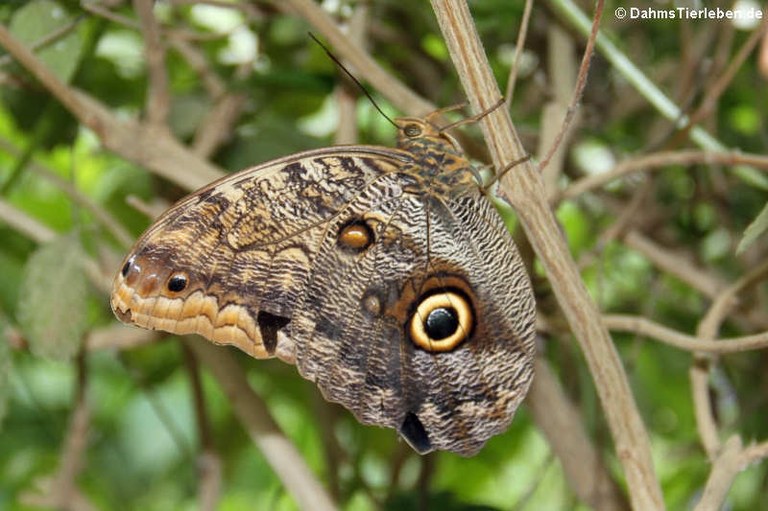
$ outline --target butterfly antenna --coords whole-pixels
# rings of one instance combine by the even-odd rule
[[[382,109],[373,98],[371,94],[366,88],[344,65],[315,35],[311,32],[307,33],[324,51],[333,62],[354,82],[380,114],[396,128],[398,128],[398,126]]]

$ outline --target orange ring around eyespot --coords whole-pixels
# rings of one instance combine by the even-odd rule
[[[409,328],[410,338],[416,345],[429,352],[444,352],[451,351],[467,338],[473,327],[473,311],[467,299],[460,294],[448,291],[431,295],[423,299],[417,307],[411,318]],[[425,321],[429,314],[439,308],[449,308],[455,311],[458,317],[458,326],[453,334],[445,338],[437,340],[430,338],[425,329]]]

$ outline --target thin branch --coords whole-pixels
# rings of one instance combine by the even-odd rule
[[[159,341],[159,336],[157,332],[153,331],[130,327],[122,324],[115,323],[108,326],[91,330],[86,337],[85,342],[85,346],[89,351],[106,350],[128,350],[147,345]]]
[[[221,497],[222,475],[222,464],[220,456],[216,449],[209,416],[207,411],[199,364],[188,344],[182,344],[185,363],[189,377],[199,441],[199,451],[197,455],[198,465],[198,492],[199,508],[203,511],[215,510]]]
[[[634,158],[621,162],[608,172],[587,176],[574,182],[557,197],[552,202],[557,203],[563,200],[574,198],[592,190],[599,188],[616,179],[641,171],[656,171],[672,165],[717,164],[732,167],[740,165],[748,165],[768,172],[768,156],[731,151],[721,152],[713,151],[683,150],[681,151],[665,151]]]
[[[738,436],[734,435],[727,440],[722,450],[715,460],[700,500],[694,511],[716,511],[724,509],[727,494],[735,478],[750,465],[768,458],[768,441],[742,448],[742,442]]]
[[[544,162],[539,167],[548,197],[555,195],[558,190],[566,154],[565,147],[577,124],[579,117],[574,110],[569,112],[569,102],[573,100],[574,85],[583,78],[578,76],[576,64],[573,59],[575,49],[572,35],[559,25],[551,24],[547,29],[547,73],[550,78],[549,94],[551,98],[543,107],[540,118],[539,141],[536,152],[538,160]],[[570,118],[575,123],[568,125],[563,122]],[[573,111],[575,117],[569,117]]]
[[[97,100],[66,85],[41,61],[10,33],[4,26],[0,24],[0,44],[23,66],[28,70],[83,124],[93,130],[105,146],[129,161],[142,165],[160,175],[188,189],[195,189],[204,186],[222,175],[222,171],[210,163],[196,156],[169,134],[168,130],[156,129],[133,120],[118,119],[107,107]]]
[[[53,230],[16,208],[12,205],[4,200],[0,198],[0,221],[4,221],[8,225],[30,238],[40,242],[49,241],[54,239],[57,234]]]
[[[763,35],[768,34],[768,20],[764,19],[760,29],[754,30],[750,36],[744,43],[736,55],[728,58],[728,67],[722,75],[712,86],[706,93],[700,104],[699,108],[690,116],[689,125],[695,125],[703,120],[712,113],[717,102],[751,53],[755,50]]]
[[[768,275],[768,259],[763,263],[752,269],[719,293],[702,319],[699,324],[697,335],[706,338],[714,338],[719,330],[721,324],[725,318],[738,303],[737,295],[765,280]]]
[[[149,80],[145,111],[149,125],[157,129],[167,129],[167,121],[171,102],[169,90],[169,82],[165,62],[165,48],[160,37],[160,28],[153,11],[154,0],[133,0],[134,8],[140,21],[144,44],[144,54],[147,61],[148,76]]]
[[[67,511],[91,511],[97,509],[82,495],[77,486],[77,478],[83,467],[84,455],[86,449],[91,415],[89,406],[87,402],[87,369],[85,365],[85,355],[82,351],[78,358],[77,370],[79,375],[76,380],[75,401],[66,435],[64,440],[57,470],[50,480],[43,482],[43,495],[30,493],[22,495],[21,500],[30,506],[59,509]]]
[[[184,38],[179,35],[176,31],[169,33],[168,42],[172,48],[178,52],[200,79],[201,84],[211,98],[215,99],[221,97],[228,91],[225,83],[217,73],[212,69],[208,60],[201,50]]]
[[[247,94],[234,93],[221,96],[216,102],[200,123],[196,131],[191,150],[202,158],[210,158],[220,147],[231,139],[237,122],[243,111],[248,99]]]
[[[134,19],[116,13],[94,2],[81,2],[80,7],[89,12],[95,15],[111,21],[117,25],[140,30],[140,24]]]
[[[697,429],[704,448],[711,460],[719,453],[721,446],[715,413],[712,407],[712,401],[710,397],[709,379],[712,362],[708,357],[701,355],[696,357],[689,371]],[[749,272],[719,294],[699,323],[697,329],[697,337],[704,339],[711,339],[715,338],[724,319],[737,304],[737,294],[765,279],[768,274],[768,260]]]
[[[34,52],[40,51],[42,49],[47,47],[70,34],[83,20],[84,16],[81,15],[76,17],[67,23],[59,27],[46,35],[37,41],[31,44],[30,48]],[[6,66],[12,61],[12,57],[8,55],[2,55],[0,58],[0,67]]]
[[[539,174],[527,161],[501,179],[503,192],[517,211],[529,240],[544,266],[556,297],[583,351],[595,382],[627,481],[632,506],[636,509],[661,509],[665,506],[653,466],[648,436],[637,408],[620,360],[607,330],[600,320],[600,313],[587,291],[547,201]],[[453,0],[432,0],[432,4],[455,65],[474,111],[481,113],[496,103],[500,95],[476,32],[466,3]],[[520,159],[524,153],[507,111],[499,108],[481,120],[480,124],[497,168],[504,168],[506,163]]]
[[[505,92],[505,100],[511,105],[515,88],[519,67],[519,63],[524,52],[525,43],[532,10],[533,0],[526,0],[523,15],[517,37],[515,48],[515,52],[507,81],[507,86]]]
[[[640,253],[661,270],[670,274],[710,298],[716,297],[726,286],[725,281],[699,267],[694,261],[682,254],[676,253],[662,246],[636,230],[631,230],[624,236],[623,240],[626,246]]]
[[[545,359],[537,356],[535,360],[535,376],[526,400],[526,404],[539,428],[546,437],[550,447],[560,462],[569,486],[582,502],[591,508],[603,511],[622,510],[628,508],[625,498],[611,477],[584,426],[584,420],[566,394],[556,376]]]
[[[737,473],[744,469],[739,460],[742,443],[739,436],[735,435],[727,440],[718,456],[714,461],[702,496],[695,508],[695,511],[716,511],[721,510],[728,491]]]
[[[591,29],[582,59],[574,92],[570,103],[566,111],[566,115],[559,133],[545,157],[541,160],[539,168],[544,170],[559,147],[569,129],[585,87],[589,69],[594,52],[594,48],[597,37],[600,20],[604,9],[604,0],[597,0],[594,11]]]
[[[29,168],[31,170],[52,183],[71,199],[73,203],[78,204],[92,214],[94,219],[118,241],[125,246],[130,246],[135,238],[105,209],[97,204],[82,192],[69,181],[61,177],[43,164],[33,161]],[[12,142],[0,136],[0,148],[15,157],[20,157],[21,151]]]
[[[649,195],[653,183],[647,182],[642,186],[633,192],[631,199],[628,203],[622,204],[620,209],[613,222],[600,233],[594,246],[590,249],[585,251],[580,257],[578,261],[579,268],[583,270],[587,265],[592,264],[602,251],[612,242],[618,238],[625,236],[627,230],[631,228],[637,218],[638,213],[646,202]]]
[[[394,105],[402,111],[415,115],[422,115],[436,110],[435,106],[419,96],[383,68],[368,54],[360,47],[355,45],[338,27],[332,18],[322,9],[321,5],[313,0],[289,0],[280,5],[290,6],[292,10],[305,19],[313,26],[314,30],[326,38],[341,59],[348,62],[353,69],[353,73],[358,76],[363,76],[370,83],[376,84],[376,89],[381,93]]]
[[[225,348],[215,346],[209,342],[194,336],[184,339],[199,358],[213,374],[221,386],[241,423],[263,454],[300,508],[321,511],[336,510],[335,505],[293,444],[289,441],[271,416],[264,402],[249,386],[244,373],[230,352]]]
[[[719,354],[735,353],[768,348],[768,332],[745,336],[712,340],[685,334],[667,327],[641,316],[623,315],[614,314],[603,316],[604,324],[611,330],[629,332],[656,339],[664,343],[686,351]]]

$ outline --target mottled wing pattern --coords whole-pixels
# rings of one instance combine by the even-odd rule
[[[490,437],[506,429],[531,383],[535,310],[530,283],[510,235],[478,185],[469,164],[451,138],[428,120],[400,119],[398,149],[358,146],[311,151],[258,166],[216,182],[177,204],[140,238],[115,280],[111,307],[122,321],[179,334],[197,333],[220,344],[233,344],[256,358],[276,356],[295,365],[304,377],[315,382],[328,400],[343,404],[363,423],[395,428],[421,454],[437,448],[473,456]]]
[[[326,233],[326,223],[381,175],[397,170],[405,156],[395,149],[357,146],[317,150],[273,161],[226,177],[191,195],[166,212],[137,242],[115,279],[111,302],[113,310],[122,321],[143,327],[180,334],[197,333],[217,343],[234,345],[257,358],[277,356],[289,362],[293,361],[292,339],[283,332],[305,290],[305,285],[314,257]],[[186,281],[181,289],[173,283]]]
[[[376,241],[364,252],[357,254],[334,249],[335,239],[329,235],[323,242],[309,280],[305,303],[296,312],[292,331],[296,345],[296,364],[302,375],[315,382],[328,400],[343,404],[362,422],[396,428],[417,451],[448,450],[473,456],[491,436],[506,430],[532,378],[531,358],[533,353],[534,305],[525,269],[510,236],[497,213],[476,187],[465,188],[456,195],[444,198],[408,193],[392,198],[390,190],[401,188],[409,176],[392,174],[384,177],[347,207],[327,230],[332,234],[352,218],[360,217],[374,226]],[[467,339],[452,351],[433,353],[416,346],[408,336],[408,324],[414,313],[414,305],[435,290],[459,288],[471,302],[476,322]]]

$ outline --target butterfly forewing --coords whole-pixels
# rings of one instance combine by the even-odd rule
[[[492,436],[507,428],[532,378],[534,306],[530,284],[511,237],[476,182],[470,165],[449,138],[427,121],[409,119],[400,122],[399,149],[358,146],[311,151],[267,163],[220,180],[177,204],[140,238],[115,280],[111,306],[122,321],[175,333],[199,333],[217,343],[232,344],[258,358],[275,356],[297,365],[301,375],[315,382],[328,400],[343,404],[363,423],[395,428],[419,453],[437,449],[472,455]]]
[[[275,324],[292,315],[293,306],[304,289],[304,283],[328,221],[358,193],[381,175],[397,170],[404,155],[401,151],[363,147],[337,148],[313,151],[261,165],[224,178],[184,199],[159,218],[137,242],[115,279],[112,296],[112,308],[121,320],[144,327],[181,334],[198,333],[218,343],[235,345],[255,357],[262,358],[277,355],[290,362],[293,357],[289,343],[272,352],[264,345],[262,331],[272,331]],[[180,290],[169,289],[170,280],[178,276],[186,278],[186,285]]]

